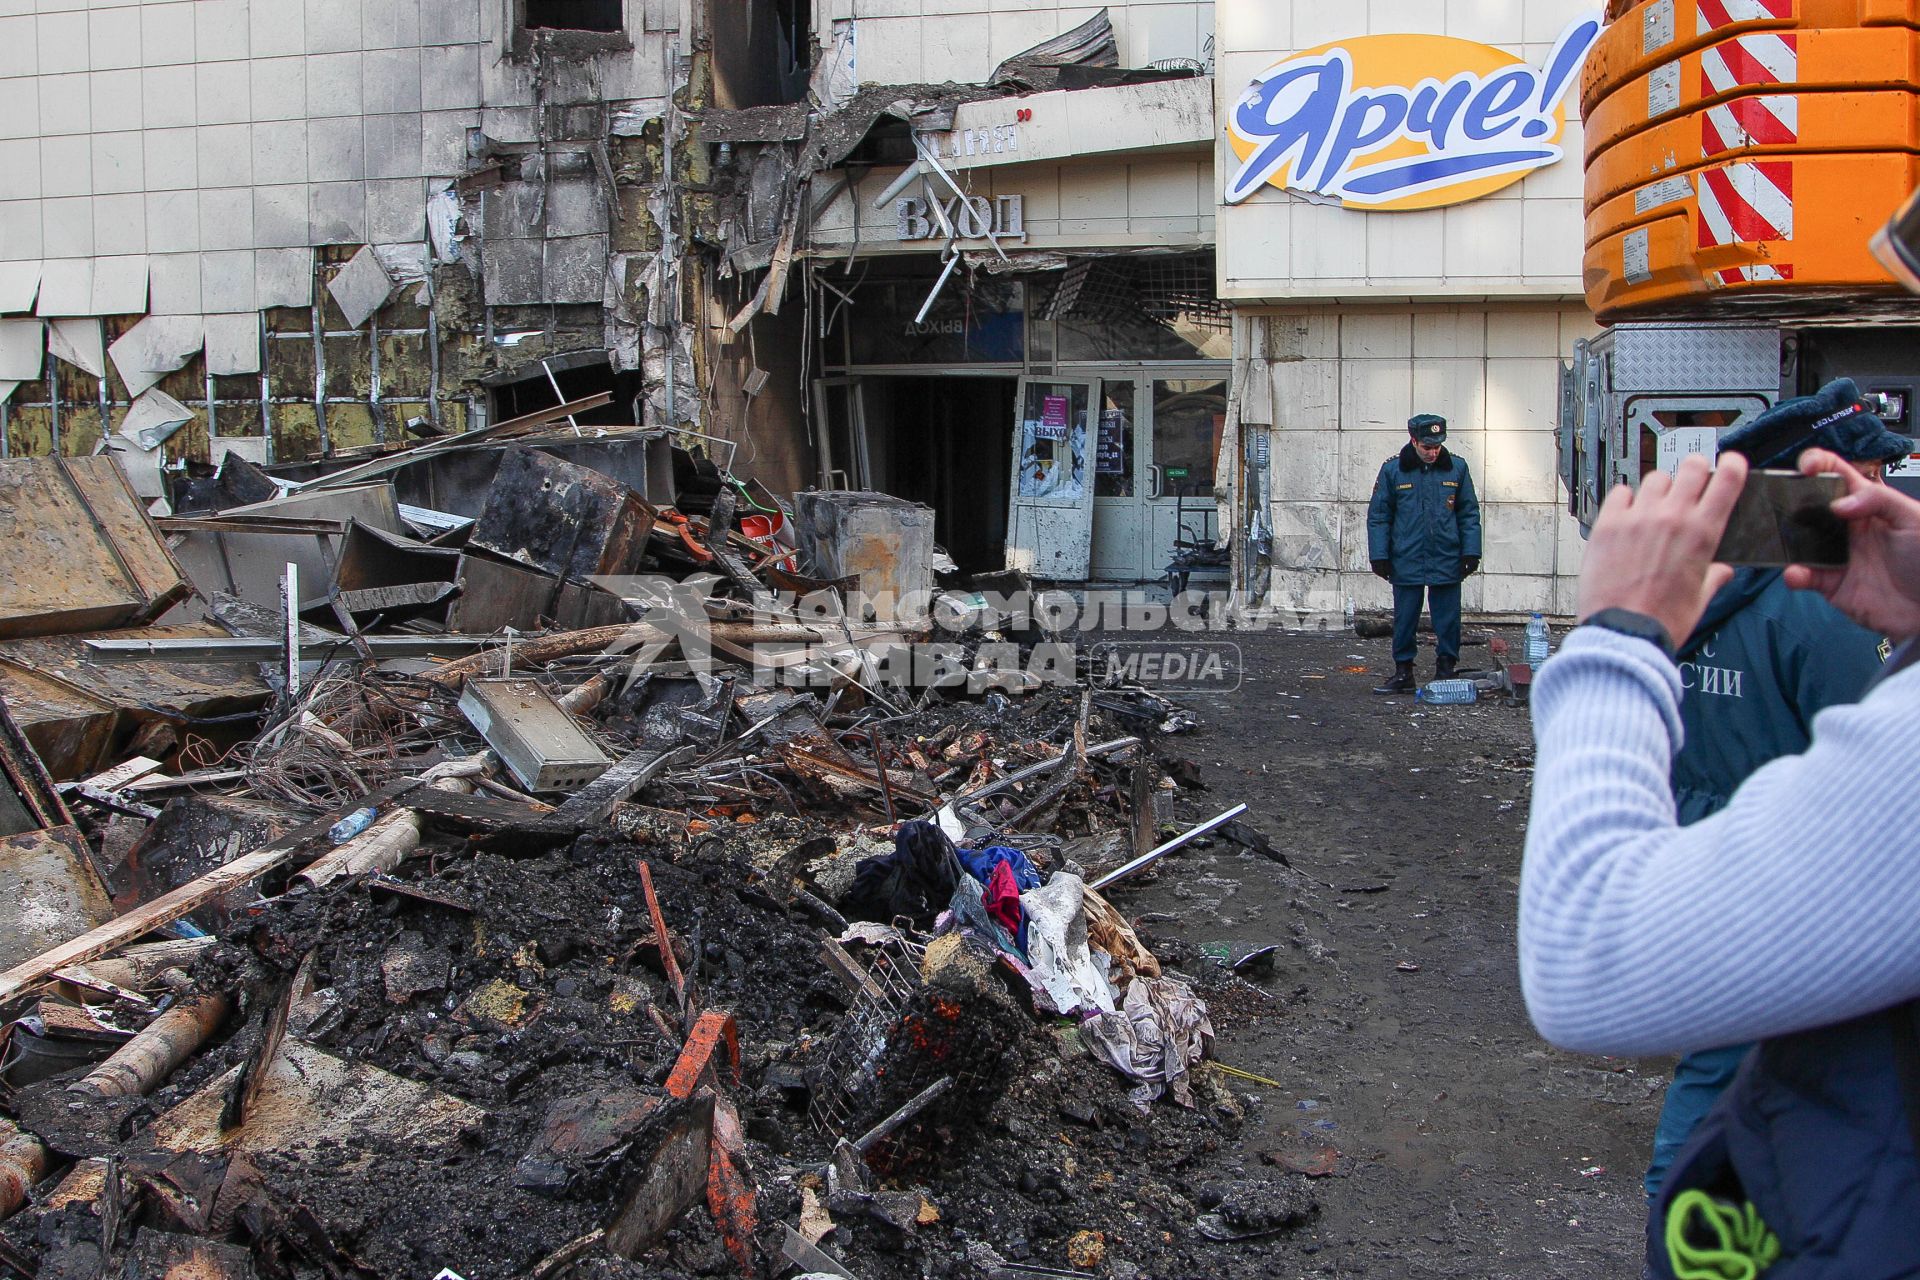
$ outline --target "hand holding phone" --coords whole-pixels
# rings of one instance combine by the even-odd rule
[[[1780,567],[1795,564],[1824,568],[1845,566],[1850,554],[1849,524],[1834,513],[1833,504],[1847,493],[1845,482],[1835,474],[1805,475],[1793,472],[1768,470],[1749,473],[1714,557],[1717,562],[1735,566]]]

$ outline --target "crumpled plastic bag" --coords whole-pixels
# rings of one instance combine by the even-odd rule
[[[1076,875],[1060,870],[1042,887],[1024,892],[1019,900],[1027,915],[1028,977],[1042,1003],[1051,1004],[1051,1011],[1067,1017],[1081,1011],[1112,1014],[1120,1007],[1104,966],[1090,954],[1084,880]]]
[[[1142,1084],[1130,1093],[1131,1100],[1145,1113],[1153,1100],[1170,1091],[1177,1103],[1190,1109],[1195,1106],[1189,1077],[1191,1069],[1210,1056],[1214,1035],[1206,1006],[1186,983],[1176,978],[1136,979],[1128,988],[1120,1012],[1103,1013],[1083,1024],[1080,1031],[1094,1055]]]

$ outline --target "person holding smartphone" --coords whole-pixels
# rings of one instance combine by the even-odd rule
[[[1683,740],[1670,771],[1678,823],[1685,827],[1719,811],[1748,777],[1771,760],[1804,752],[1811,742],[1813,718],[1826,708],[1857,701],[1880,670],[1889,648],[1886,638],[1850,620],[1817,592],[1792,590],[1779,568],[1740,568],[1710,602],[1701,620],[1677,647]],[[1833,452],[1869,481],[1881,482],[1886,464],[1913,453],[1916,442],[1887,428],[1866,406],[1854,382],[1841,378],[1811,396],[1786,401],[1722,437],[1719,452],[1741,454],[1757,469],[1792,469],[1810,448]],[[1649,1200],[1657,1196],[1665,1171],[1732,1078],[1752,1045],[1741,1043],[1689,1052],[1677,1064],[1662,1106],[1644,1184]]]
[[[1793,1280],[1918,1276],[1920,1269],[1920,801],[1911,766],[1920,695],[1920,505],[1819,449],[1800,458],[1802,473],[1839,476],[1847,490],[1831,509],[1850,529],[1845,566],[1787,568],[1786,586],[1820,591],[1842,614],[1897,643],[1877,683],[1859,702],[1817,715],[1809,748],[1759,768],[1715,814],[1684,828],[1677,823],[1668,772],[1682,735],[1682,682],[1672,637],[1689,636],[1733,570],[1711,561],[1749,470],[1744,456],[1725,454],[1716,471],[1701,457],[1610,494],[1595,525],[1580,581],[1579,625],[1540,676],[1534,696],[1537,768],[1521,885],[1518,960],[1531,1018],[1548,1040],[1578,1052],[1642,1056],[1761,1041],[1668,1172],[1656,1205],[1646,1264],[1662,1280],[1717,1258],[1721,1273]]]

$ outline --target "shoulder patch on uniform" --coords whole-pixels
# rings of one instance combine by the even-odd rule
[[[1411,483],[1398,484],[1397,488],[1403,490],[1411,490],[1415,486]]]
[[[1880,642],[1877,648],[1878,655],[1883,663],[1889,659],[1893,651],[1893,647],[1889,639],[1883,638]]]
[[[1443,486],[1457,488],[1459,487],[1459,481],[1442,481]]]

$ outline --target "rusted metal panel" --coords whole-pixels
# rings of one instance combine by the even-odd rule
[[[598,472],[533,449],[515,448],[505,454],[474,533],[474,544],[547,573],[580,581],[597,574],[621,574],[633,571],[646,549],[654,520],[640,499],[629,487]]]
[[[261,608],[279,609],[279,584],[288,562],[297,563],[302,583],[330,584],[342,549],[347,521],[397,534],[404,530],[392,485],[380,483],[311,491],[225,511],[219,519],[233,525],[234,532],[191,532],[176,535],[173,545],[202,599],[211,599],[216,592],[229,593]],[[316,518],[338,522],[341,534],[267,532],[252,517]],[[181,613],[197,617],[198,610],[191,605]]]
[[[44,457],[0,459],[0,551],[8,570],[0,579],[0,637],[51,635],[149,622],[189,593],[185,576],[113,458],[101,456],[81,458]]]
[[[449,613],[448,628],[457,635],[489,635],[510,627],[530,632],[549,622],[565,631],[618,624],[630,618],[630,612],[617,596],[583,584],[561,583],[550,575],[484,555],[468,554],[462,557],[458,580],[461,590]]]

